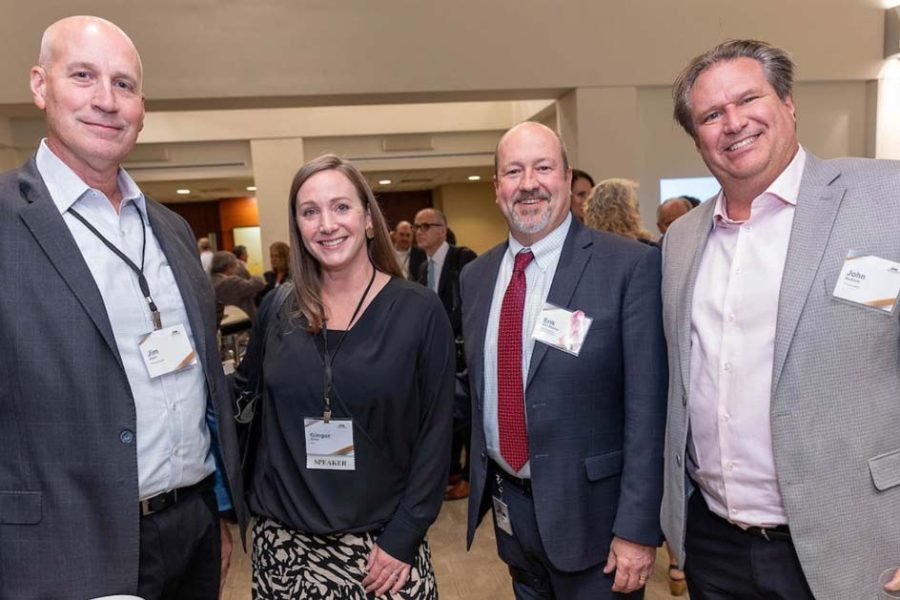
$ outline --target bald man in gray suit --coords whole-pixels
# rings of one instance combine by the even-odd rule
[[[900,223],[900,163],[857,159],[821,160],[798,144],[792,89],[793,63],[785,51],[761,42],[742,40],[724,43],[693,60],[674,84],[675,115],[722,186],[720,194],[675,222],[665,236],[663,283],[664,319],[670,367],[665,493],[662,516],[664,533],[685,564],[691,599],[766,598],[837,600],[878,598],[884,581],[894,590],[900,585],[900,414],[900,321],[896,298],[900,289],[900,236],[892,224]]]

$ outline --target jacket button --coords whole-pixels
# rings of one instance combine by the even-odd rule
[[[124,444],[133,444],[135,436],[134,432],[128,429],[125,429],[120,432],[120,442]]]
[[[678,454],[676,454],[675,458],[677,466],[681,467],[682,461],[681,456]]]

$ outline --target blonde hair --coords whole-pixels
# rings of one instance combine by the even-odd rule
[[[652,234],[643,227],[642,221],[639,211],[636,191],[638,187],[637,182],[626,179],[608,179],[600,182],[593,189],[589,198],[585,203],[584,210],[584,221],[586,225],[594,229],[624,236],[636,240],[653,240]]]

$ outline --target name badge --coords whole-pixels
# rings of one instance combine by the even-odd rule
[[[355,470],[355,458],[352,419],[330,419],[327,423],[321,418],[306,417],[305,422],[305,434],[307,458],[306,468],[311,469],[340,470]]]
[[[870,255],[862,256],[848,256],[845,260],[833,293],[834,297],[845,301],[890,313],[894,310],[900,290],[900,263],[891,261]]]
[[[197,364],[196,354],[191,344],[188,334],[183,325],[179,324],[153,331],[141,337],[138,341],[140,352],[151,379],[170,373],[178,371]]]
[[[542,342],[554,348],[564,351],[578,357],[593,319],[580,310],[571,311],[546,303],[539,316],[532,336],[534,340]]]
[[[513,532],[507,504],[502,500],[495,496],[492,497],[494,512],[494,516],[497,527],[502,531],[511,536],[514,536]]]

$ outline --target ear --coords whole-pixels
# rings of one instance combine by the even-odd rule
[[[495,174],[492,178],[494,188],[495,192],[495,203],[500,204],[499,195],[499,191],[500,183],[497,175]]]
[[[783,102],[790,112],[795,122],[796,122],[796,110],[794,105],[792,96],[788,95]]]
[[[143,93],[141,93],[141,118],[138,131],[142,131],[144,127],[145,107],[145,97]]]
[[[46,106],[46,98],[47,75],[45,69],[39,66],[33,66],[30,72],[30,87],[34,103],[40,110],[44,110]]]
[[[366,228],[372,228],[373,226],[370,209],[367,205],[365,209],[366,219]]]

